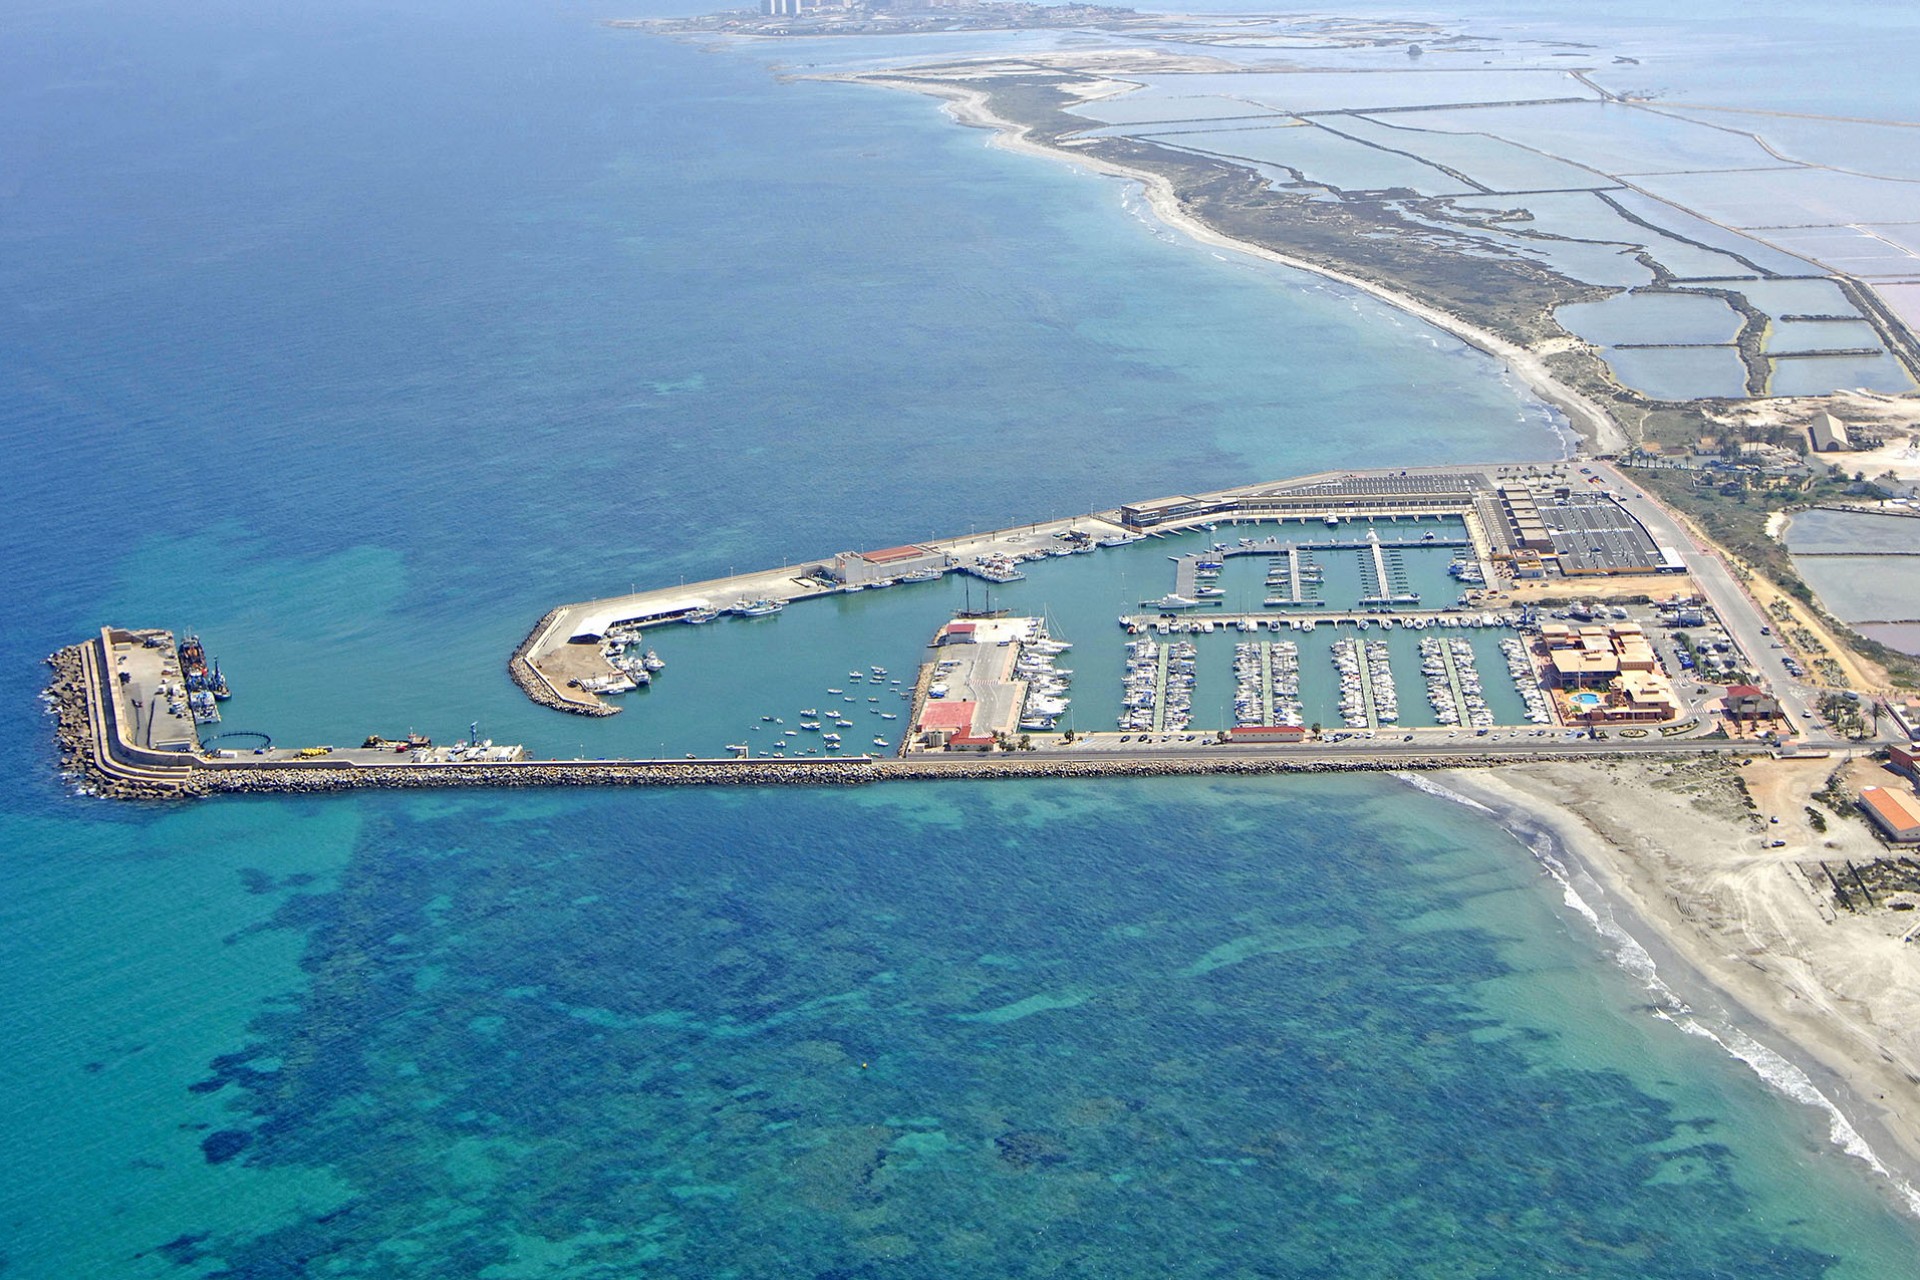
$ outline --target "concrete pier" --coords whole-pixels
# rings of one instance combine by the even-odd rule
[[[1439,648],[1448,681],[1450,697],[1459,717],[1458,723],[1462,725],[1468,724],[1469,711],[1464,698],[1464,693],[1456,659],[1451,646],[1443,642]]]
[[[1328,534],[1314,540],[1296,539],[1293,551],[1278,537],[1222,549],[1222,555],[1288,555],[1294,572],[1293,606],[1314,606],[1302,575],[1301,550],[1362,548],[1361,539],[1340,536],[1339,525],[1351,521],[1446,517],[1464,520],[1467,539],[1405,538],[1388,545],[1472,547],[1492,583],[1493,544],[1480,513],[1481,499],[1493,493],[1505,467],[1449,466],[1418,471],[1322,473],[959,536],[931,537],[904,549],[945,561],[941,572],[977,572],[982,561],[1019,561],[1059,549],[1070,534],[1090,548],[1103,540],[1162,534],[1223,524],[1323,522]],[[840,582],[832,574],[844,556],[824,555],[818,560],[558,606],[544,617],[508,659],[514,683],[541,705],[581,715],[612,715],[620,707],[578,686],[615,673],[592,639],[619,623],[640,627],[679,625],[748,600],[772,600],[784,605],[841,592],[913,585],[874,569],[874,581]],[[1393,599],[1382,602],[1393,606],[1417,604],[1416,600]]]

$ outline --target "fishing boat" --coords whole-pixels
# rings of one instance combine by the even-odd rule
[[[762,598],[755,600],[741,600],[731,606],[729,612],[737,616],[746,617],[761,617],[779,613],[787,606],[785,601],[768,598]]]

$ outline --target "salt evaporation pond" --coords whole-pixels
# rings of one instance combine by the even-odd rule
[[[1719,298],[1703,295],[1631,291],[1599,302],[1570,304],[1557,309],[1555,316],[1564,327],[1588,342],[1609,348],[1620,344],[1649,345],[1695,345],[1732,343],[1741,329],[1742,317]]]
[[[1893,646],[1914,650],[1920,616],[1920,553],[1920,518],[1815,509],[1794,515],[1785,537],[1797,570],[1830,611],[1847,623],[1891,624],[1875,637]]]

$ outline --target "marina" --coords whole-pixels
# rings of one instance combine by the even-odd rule
[[[1568,503],[1592,529],[1625,527],[1632,514],[1589,488],[1572,504],[1567,469],[1530,467],[1314,477],[865,552],[554,609],[529,632],[508,669],[536,704],[579,713],[576,760],[586,765],[634,762],[832,763],[966,753],[1081,753],[1209,746],[1242,751],[1355,743],[1386,751],[1442,749],[1470,738],[1519,743],[1622,721],[1639,725],[1682,721],[1687,707],[1658,670],[1648,626],[1664,626],[1654,610],[1611,610],[1620,639],[1597,640],[1548,620],[1505,588],[1554,560],[1553,537]],[[138,672],[118,691],[129,750],[248,767],[368,768],[533,761],[556,755],[552,720],[516,721],[509,746],[469,724],[466,734],[367,736],[365,724],[295,733],[282,724],[215,723],[227,679],[196,637],[113,631],[112,657]],[[1139,608],[1143,587],[1165,588],[1170,562],[1175,596]],[[1593,572],[1590,558],[1569,557],[1568,575]],[[1676,733],[1704,733],[1712,722],[1697,716]],[[1603,672],[1590,645],[1614,645]]]

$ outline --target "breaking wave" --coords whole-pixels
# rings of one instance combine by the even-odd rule
[[[1690,1006],[1660,977],[1654,956],[1616,919],[1602,889],[1587,872],[1569,866],[1554,832],[1518,808],[1496,808],[1420,776],[1396,773],[1395,777],[1412,788],[1490,816],[1522,842],[1561,889],[1564,904],[1588,922],[1606,946],[1611,961],[1641,984],[1651,998],[1654,1016],[1687,1034],[1707,1039],[1753,1071],[1768,1087],[1797,1103],[1823,1112],[1828,1120],[1828,1139],[1833,1146],[1863,1163],[1890,1184],[1898,1200],[1914,1217],[1920,1217],[1920,1191],[1884,1163],[1839,1107],[1801,1067],[1725,1019],[1709,1020]]]

